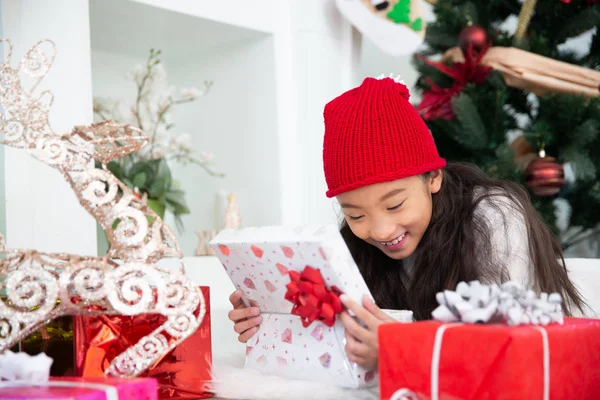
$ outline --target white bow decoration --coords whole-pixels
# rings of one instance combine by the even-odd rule
[[[525,324],[546,325],[553,323],[562,324],[564,319],[561,294],[555,293],[542,293],[538,296],[531,290],[516,282],[507,282],[499,286],[495,284],[489,285],[482,284],[478,281],[467,282],[460,282],[455,291],[448,290],[437,293],[436,298],[440,305],[431,313],[434,319],[443,322],[485,323],[492,322],[505,322],[509,325],[513,326]]]
[[[33,356],[23,352],[19,352],[15,353],[7,349],[0,357],[0,380],[15,381],[27,381],[40,383],[48,381],[50,373],[50,369],[53,362],[52,358],[43,353]]]

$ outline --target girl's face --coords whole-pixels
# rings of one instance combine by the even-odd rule
[[[414,252],[422,238],[430,222],[432,213],[432,194],[437,193],[440,189],[443,177],[441,170],[432,172],[425,180],[422,176],[414,176],[393,181],[370,185],[338,195],[337,199],[341,206],[347,223],[355,235],[378,248],[391,258],[399,260],[408,257]]]

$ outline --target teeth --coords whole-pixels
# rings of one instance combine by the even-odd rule
[[[383,244],[382,245],[386,246],[390,246],[395,245],[401,241],[404,238],[405,234],[403,234],[403,235],[397,238],[390,242],[379,242]]]

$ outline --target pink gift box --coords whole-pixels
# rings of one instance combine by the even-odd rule
[[[0,383],[0,399],[21,400],[45,399],[60,400],[157,400],[157,380],[148,378],[127,379],[109,378],[94,378],[52,377],[49,382],[35,386],[23,383],[11,382],[4,381]]]

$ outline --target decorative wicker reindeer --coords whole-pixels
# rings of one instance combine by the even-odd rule
[[[107,165],[110,161],[139,150],[148,141],[143,132],[131,126],[118,124],[108,121],[86,126],[75,127],[70,133],[56,134],[47,121],[53,98],[52,93],[45,91],[35,98],[33,91],[47,73],[54,59],[55,47],[51,40],[40,41],[28,51],[16,70],[10,67],[12,48],[10,40],[0,39],[0,45],[4,44],[8,54],[0,65],[0,107],[2,111],[0,122],[0,143],[29,151],[34,157],[58,170],[70,184],[81,204],[102,225],[110,244],[110,250],[105,257],[88,257],[69,254],[48,254],[30,250],[5,249],[4,239],[0,236],[0,250],[6,257],[0,260],[0,276],[5,278],[0,287],[6,289],[7,297],[0,301],[0,352],[5,351],[54,318],[65,315],[89,315],[114,314],[135,315],[149,313],[162,314],[168,318],[165,323],[114,359],[106,371],[107,375],[132,377],[139,374],[193,333],[198,328],[205,314],[205,305],[199,288],[184,276],[182,254],[173,232],[150,208],[108,170]],[[177,272],[154,264],[166,256],[179,257],[181,269]],[[94,161],[102,163],[102,169],[94,168]]]

